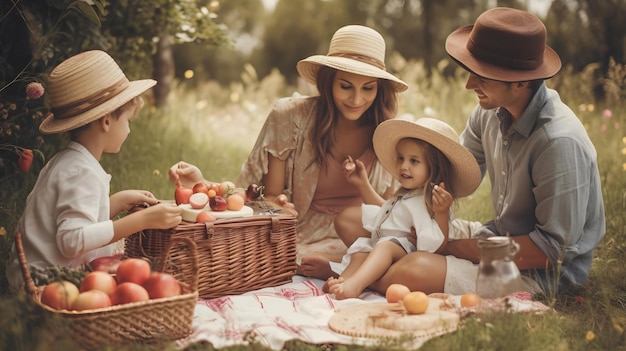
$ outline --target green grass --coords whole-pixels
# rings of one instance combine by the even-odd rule
[[[617,66],[605,83],[614,87],[606,102],[596,103],[591,92],[595,82],[590,70],[575,74],[565,69],[560,75],[549,81],[549,86],[558,88],[564,101],[576,111],[588,130],[598,152],[607,222],[606,236],[597,248],[590,278],[587,286],[555,296],[548,296],[541,301],[554,309],[544,314],[501,314],[466,318],[458,331],[430,340],[423,346],[422,350],[626,350],[626,264],[626,134],[626,93],[624,67]],[[132,123],[130,136],[119,154],[106,156],[101,163],[113,175],[112,192],[130,188],[148,189],[161,199],[172,199],[174,187],[167,178],[167,169],[180,159],[199,165],[206,178],[214,180],[236,180],[241,165],[251,148],[266,116],[276,98],[289,95],[292,91],[277,72],[262,81],[256,81],[253,70],[248,70],[242,82],[228,87],[219,87],[211,83],[202,84],[197,90],[187,89],[182,83],[174,89],[168,110],[145,109]],[[394,65],[400,69],[402,77],[412,88],[400,96],[400,113],[442,118],[460,131],[476,102],[473,94],[464,89],[466,74],[459,70],[456,77],[446,78],[440,73],[446,69],[447,61],[441,63],[438,70],[429,79],[419,63],[407,63],[394,57]],[[55,348],[73,350],[73,341],[66,338],[62,321],[42,316],[26,296],[8,296],[5,291],[0,301],[0,349],[27,350],[45,349],[54,342]],[[476,193],[460,201],[456,213],[458,217],[487,221],[492,216],[488,182],[484,182]],[[16,220],[28,189],[20,189],[3,199],[2,211]],[[286,344],[285,350],[358,350],[364,347],[338,345],[310,345],[292,340]],[[157,350],[172,349],[174,345],[147,345],[134,344],[109,349],[140,350]],[[11,234],[0,238],[0,257],[5,257],[12,242]],[[268,350],[253,341],[250,345],[228,347],[221,350]],[[392,343],[381,341],[380,345],[366,350],[395,350],[400,348]],[[200,343],[189,346],[186,350],[214,350],[211,345]],[[10,234],[15,225],[12,220],[2,224]],[[611,119],[602,116],[605,109],[613,111]]]

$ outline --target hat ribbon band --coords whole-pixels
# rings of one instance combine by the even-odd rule
[[[93,107],[101,104],[111,99],[126,89],[129,83],[128,79],[124,77],[106,89],[97,92],[89,96],[69,104],[51,109],[51,111],[54,115],[56,119],[61,119],[70,118],[92,109]]]
[[[487,49],[481,46],[473,40],[469,39],[467,43],[467,47],[468,51],[478,58],[487,62],[488,63],[507,68],[523,70],[531,70],[536,68],[540,65],[541,61],[533,58],[529,59],[521,59],[508,56],[501,54],[505,50],[493,50]]]
[[[353,59],[358,61],[372,65],[382,70],[386,70],[386,66],[385,66],[384,62],[374,58],[362,55],[343,53],[334,53],[327,55],[330,56],[335,56]]]

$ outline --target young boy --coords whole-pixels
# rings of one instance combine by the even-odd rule
[[[34,187],[27,199],[25,209],[17,227],[23,238],[23,246],[28,264],[36,269],[42,269],[49,266],[82,267],[97,258],[114,255],[115,242],[131,234],[147,228],[167,229],[177,225],[181,220],[181,209],[172,203],[160,203],[149,191],[137,190],[124,190],[109,196],[111,176],[105,172],[99,162],[103,153],[118,153],[130,130],[129,125],[131,120],[143,106],[141,94],[156,84],[155,80],[147,79],[130,82],[113,59],[106,52],[94,50],[81,53],[62,62],[50,74],[47,87],[51,105],[50,112],[39,127],[41,133],[48,134],[69,132],[71,140],[67,147],[52,158],[42,170]],[[22,288],[24,283],[17,257],[13,249],[12,259],[7,268],[7,277],[13,291]],[[118,214],[145,203],[152,206],[112,221]]]

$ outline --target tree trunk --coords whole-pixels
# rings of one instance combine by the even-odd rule
[[[174,63],[170,39],[166,33],[162,33],[159,38],[156,51],[153,57],[153,77],[158,83],[153,89],[155,104],[158,107],[162,107],[167,105],[167,100],[171,87],[174,71]]]

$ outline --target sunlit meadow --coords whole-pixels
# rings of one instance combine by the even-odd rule
[[[626,228],[626,105],[626,68],[615,64],[608,77],[601,80],[593,77],[593,65],[583,72],[574,74],[567,68],[548,82],[549,86],[558,89],[563,99],[579,116],[596,146],[602,179],[607,219],[606,237],[597,249],[591,276],[587,287],[557,296],[546,296],[542,301],[553,309],[541,315],[510,314],[468,318],[457,332],[433,339],[422,346],[425,350],[626,350],[624,329],[626,325],[626,257],[625,250]],[[168,181],[167,170],[181,159],[198,165],[206,178],[217,181],[236,180],[241,165],[251,148],[273,102],[280,97],[296,94],[312,94],[312,87],[302,84],[296,88],[288,86],[278,71],[259,81],[252,67],[246,67],[241,82],[227,87],[209,83],[195,83],[192,71],[187,74],[188,79],[176,83],[167,109],[158,111],[147,106],[131,125],[131,134],[119,154],[105,156],[103,166],[113,175],[112,192],[129,188],[148,189],[161,199],[173,199],[174,186]],[[429,77],[422,64],[404,61],[401,57],[392,57],[391,66],[412,88],[400,95],[400,114],[409,114],[415,117],[429,116],[443,119],[460,132],[476,101],[475,96],[464,88],[467,74],[444,60]],[[487,221],[491,216],[488,179],[476,193],[458,203],[457,217]],[[596,84],[603,84],[608,92],[604,103],[596,104],[591,88]],[[290,342],[284,347],[288,350],[319,350],[319,346]],[[254,343],[250,346],[229,347],[224,350],[265,350]],[[360,348],[337,345],[325,345],[327,350],[355,350]],[[369,350],[385,350],[398,349],[393,344],[384,343]],[[210,345],[191,345],[188,350],[213,350]],[[33,326],[22,320],[13,329]],[[45,333],[46,327],[38,324],[38,333]],[[135,346],[130,349],[151,349],[151,346]],[[0,329],[7,321],[1,317]],[[10,338],[19,332],[7,332]],[[443,71],[456,73],[444,76]],[[29,345],[25,335],[22,342]]]

